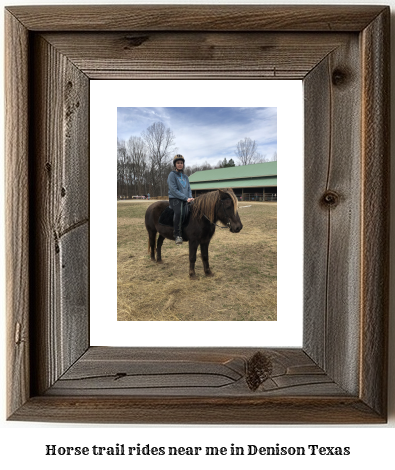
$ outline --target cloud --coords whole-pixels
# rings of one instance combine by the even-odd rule
[[[154,122],[161,121],[174,132],[177,152],[184,154],[188,166],[202,163],[207,161],[214,166],[219,160],[235,158],[235,149],[238,142],[246,137],[256,141],[258,148],[258,153],[271,158],[277,149],[277,108],[272,107],[268,108],[257,107],[252,108],[217,107],[209,108],[205,107],[153,108],[124,108],[118,108],[118,139],[127,140],[132,136],[138,136]]]

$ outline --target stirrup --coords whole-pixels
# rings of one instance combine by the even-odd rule
[[[175,239],[176,246],[177,245],[182,245],[183,241],[182,237],[178,236]]]

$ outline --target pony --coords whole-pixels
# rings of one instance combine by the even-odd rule
[[[218,220],[226,226],[220,228],[229,228],[230,232],[235,233],[240,232],[243,226],[238,213],[238,204],[237,199],[232,189],[225,189],[212,191],[199,196],[190,204],[190,209],[189,220],[182,233],[183,240],[189,242],[189,275],[190,279],[196,279],[195,268],[197,247],[200,245],[204,271],[206,276],[214,276],[209,265],[209,256],[208,252],[209,244],[215,232]],[[148,251],[151,257],[151,261],[162,264],[161,250],[164,239],[166,238],[174,241],[173,224],[169,225],[164,225],[159,222],[160,216],[169,206],[169,201],[157,201],[147,208],[145,216],[145,225],[148,232]],[[155,237],[159,233],[157,241]]]

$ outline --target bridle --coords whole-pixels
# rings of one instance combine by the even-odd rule
[[[210,224],[214,225],[219,228],[224,229],[228,228],[229,230],[231,229],[231,225],[230,218],[228,215],[222,199],[221,198],[221,202],[226,218],[227,216],[228,221],[226,225],[227,226],[220,226],[213,222],[204,214],[203,215],[210,223]]]

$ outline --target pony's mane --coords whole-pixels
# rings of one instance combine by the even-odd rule
[[[194,202],[192,206],[192,213],[195,217],[200,219],[204,215],[208,217],[210,221],[214,221],[215,213],[215,208],[216,204],[220,199],[220,191],[216,190],[201,195],[195,198]],[[228,189],[220,190],[224,193],[227,193],[233,202],[234,208],[234,213],[237,214],[238,204],[237,199],[232,189]]]

